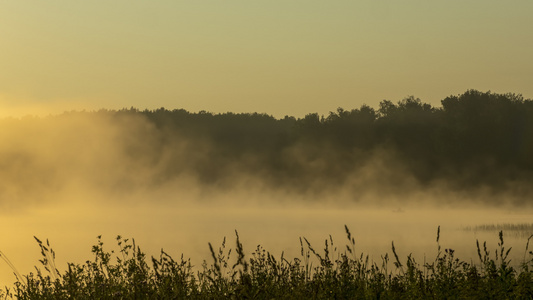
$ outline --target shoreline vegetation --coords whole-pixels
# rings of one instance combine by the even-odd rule
[[[500,224],[484,224],[473,226],[466,226],[461,228],[465,231],[478,232],[497,232],[501,231],[505,232],[507,236],[510,236],[518,238],[527,238],[533,234],[533,223],[504,223]]]
[[[304,238],[300,238],[301,249],[300,256],[295,258],[275,257],[259,245],[247,258],[236,230],[235,247],[227,247],[225,237],[222,244],[217,250],[209,243],[211,254],[210,264],[205,260],[197,272],[189,260],[183,257],[176,261],[162,249],[159,257],[147,258],[135,241],[117,236],[118,252],[106,251],[99,235],[97,244],[92,247],[93,260],[87,260],[85,264],[68,263],[68,270],[61,272],[55,266],[55,254],[48,241],[44,242],[35,237],[41,251],[40,267],[36,267],[36,272],[21,276],[3,254],[2,257],[14,271],[18,280],[13,287],[0,290],[0,296],[5,299],[505,299],[531,299],[533,295],[533,252],[529,250],[529,243],[533,235],[528,238],[523,260],[517,268],[512,266],[509,257],[512,248],[505,248],[503,234],[500,230],[498,247],[494,252],[488,249],[486,243],[481,244],[477,240],[478,263],[462,261],[454,256],[454,250],[442,248],[440,244],[440,226],[437,231],[436,245],[438,251],[434,261],[417,262],[411,255],[400,259],[392,241],[392,255],[386,254],[381,257],[381,262],[370,262],[368,256],[356,253],[356,243],[347,226],[345,226],[347,242],[338,248],[331,237],[324,241],[323,251],[318,251]]]

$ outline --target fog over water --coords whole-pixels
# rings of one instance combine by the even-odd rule
[[[392,240],[402,259],[412,252],[415,257],[433,259],[438,248],[435,241],[437,228],[441,225],[441,245],[445,248],[454,248],[458,257],[476,260],[475,238],[488,241],[489,250],[497,248],[497,233],[465,232],[462,227],[480,224],[529,223],[533,214],[530,208],[524,205],[517,207],[508,204],[524,202],[504,198],[505,193],[493,194],[481,186],[471,191],[449,189],[445,181],[426,186],[419,184],[386,150],[377,150],[354,172],[345,176],[342,183],[329,186],[310,180],[307,188],[293,189],[284,184],[274,185],[263,180],[271,175],[261,168],[250,170],[250,166],[261,166],[256,157],[245,156],[224,165],[224,171],[214,182],[195,169],[195,165],[218,152],[209,139],[191,139],[185,135],[161,144],[165,138],[155,125],[140,114],[69,113],[58,116],[41,118],[3,119],[0,128],[0,248],[23,275],[33,271],[40,257],[39,248],[33,238],[48,239],[55,251],[58,269],[64,270],[67,261],[81,263],[93,258],[90,251],[98,235],[103,235],[104,249],[117,250],[115,237],[134,238],[139,246],[150,255],[158,255],[161,248],[174,257],[189,256],[196,267],[205,259],[210,264],[209,241],[217,248],[225,236],[229,247],[233,248],[237,229],[246,252],[251,253],[259,243],[278,257],[285,250],[285,257],[298,257],[300,250],[299,237],[305,236],[318,250],[331,233],[338,249],[343,249],[346,241],[344,225],[349,227],[356,241],[356,248],[378,262],[382,254],[390,252]],[[507,237],[505,242],[513,246],[512,256],[516,260],[523,258],[526,239]],[[14,280],[11,269],[0,260],[0,284],[11,284]],[[302,147],[296,146],[287,151],[295,159],[306,159],[310,154]],[[204,173],[217,173],[218,165],[207,165]],[[169,176],[169,168],[181,168]],[[314,160],[317,165],[328,161]]]

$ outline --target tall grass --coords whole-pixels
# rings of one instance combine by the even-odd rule
[[[421,264],[411,255],[401,259],[392,242],[392,257],[385,253],[379,262],[369,261],[369,256],[363,254],[357,255],[355,241],[349,229],[345,227],[347,240],[341,247],[337,247],[330,235],[319,252],[306,238],[300,239],[300,256],[289,259],[282,254],[277,258],[259,245],[248,258],[236,231],[235,247],[227,247],[225,237],[218,249],[209,244],[211,253],[210,264],[205,259],[201,266],[193,268],[190,260],[182,257],[176,260],[162,250],[158,257],[147,258],[135,241],[117,236],[118,252],[106,251],[100,236],[92,249],[93,258],[82,264],[68,263],[66,271],[60,272],[55,265],[55,254],[48,243],[35,238],[41,250],[40,268],[36,268],[36,272],[24,276],[18,275],[14,286],[0,291],[1,298],[14,299],[529,299],[533,298],[533,252],[529,250],[530,237],[527,242],[523,261],[519,268],[513,268],[508,258],[511,249],[504,246],[503,232],[500,230],[498,248],[493,252],[488,250],[486,244],[477,243],[479,263],[466,262],[456,258],[452,249],[442,249],[440,242],[440,226],[437,232],[437,255],[432,261]]]

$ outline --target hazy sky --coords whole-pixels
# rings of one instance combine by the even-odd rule
[[[437,1],[417,0],[349,0],[327,1],[304,0],[134,1],[117,0],[65,1],[0,1],[0,115],[84,109],[136,107],[141,108],[184,108],[191,111],[206,110],[214,112],[264,112],[279,117],[286,115],[302,116],[310,112],[325,114],[339,107],[355,108],[364,103],[375,107],[383,99],[397,101],[411,94],[437,106],[443,98],[472,88],[484,91],[521,93],[528,98],[533,98],[533,1],[457,0]]]

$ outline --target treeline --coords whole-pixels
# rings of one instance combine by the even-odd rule
[[[207,112],[190,113],[182,109],[174,110],[161,109],[140,111],[133,109],[119,111],[118,114],[141,114],[151,122],[160,134],[159,142],[163,145],[172,145],[174,140],[186,140],[192,143],[186,168],[193,171],[205,183],[228,182],[226,177],[236,170],[252,176],[258,176],[272,184],[303,188],[326,184],[344,184],[347,178],[361,170],[370,160],[381,159],[383,168],[395,169],[402,173],[400,177],[412,176],[420,183],[426,185],[443,180],[457,188],[467,188],[473,185],[488,185],[496,188],[505,186],[509,181],[530,179],[533,174],[533,101],[516,94],[500,94],[470,90],[461,95],[448,97],[442,100],[442,107],[434,107],[414,97],[408,97],[396,103],[386,100],[382,101],[377,109],[364,105],[357,109],[347,110],[340,108],[326,116],[311,113],[302,118],[287,117],[280,119],[264,114],[214,114]],[[170,177],[184,169],[183,157],[176,157],[174,163],[171,158],[164,173]]]
[[[149,167],[151,184],[169,183],[183,175],[195,178],[206,187],[229,188],[248,183],[262,185],[268,189],[277,188],[299,192],[317,193],[348,186],[357,191],[370,188],[387,189],[396,185],[395,194],[405,186],[428,187],[439,185],[452,190],[463,190],[477,188],[505,191],[511,188],[517,193],[529,194],[531,190],[528,183],[533,177],[533,101],[516,94],[500,94],[470,90],[463,94],[444,98],[441,107],[434,107],[414,97],[408,97],[396,103],[384,99],[376,109],[366,105],[350,110],[339,108],[325,117],[312,112],[301,119],[289,116],[279,119],[266,114],[252,113],[229,113],[215,114],[203,111],[194,113],[181,109],[169,110],[163,108],[143,111],[134,108],[115,111],[102,110],[94,113],[73,112],[51,117],[52,120],[81,115],[89,119],[99,115],[111,120],[115,125],[124,128],[117,142],[123,148],[124,164],[136,165],[131,172],[143,172]],[[26,159],[24,165],[29,165],[33,160]],[[76,137],[80,144],[84,139]]]

